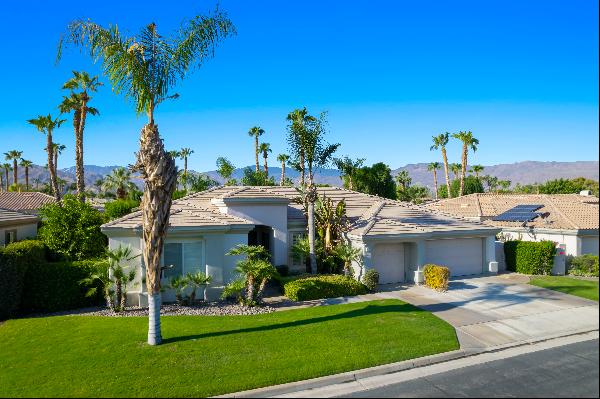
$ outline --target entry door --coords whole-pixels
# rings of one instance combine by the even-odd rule
[[[405,281],[404,263],[404,244],[399,243],[395,244],[378,244],[374,246],[373,263],[373,267],[380,273],[380,283],[383,284],[403,282]]]

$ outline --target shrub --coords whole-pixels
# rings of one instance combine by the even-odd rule
[[[40,214],[44,223],[39,231],[39,237],[49,249],[58,253],[69,259],[81,260],[88,258],[97,258],[104,253],[107,242],[106,236],[101,232],[100,227],[103,222],[103,215],[89,204],[81,202],[76,196],[66,195],[63,199],[61,204],[48,204],[41,209]]]
[[[300,301],[347,296],[352,296],[365,294],[369,291],[364,284],[352,278],[340,275],[318,275],[316,276],[295,278],[287,280],[284,284],[284,292],[285,296],[294,301]]]
[[[283,277],[288,276],[289,272],[289,267],[286,265],[279,265],[275,267],[277,268],[276,269],[279,274],[279,275]]]
[[[598,277],[599,275],[599,257],[595,255],[589,254],[584,254],[584,255],[573,257],[569,260],[568,273],[575,276]]]
[[[450,271],[448,267],[441,266],[432,264],[428,264],[424,266],[423,273],[426,286],[432,289],[444,291],[448,289],[449,280],[450,276]]]
[[[363,284],[369,289],[369,291],[373,292],[376,290],[377,286],[379,283],[379,279],[380,277],[378,272],[374,269],[370,269],[365,272],[365,273],[362,279]]]
[[[515,240],[517,241],[508,241],[504,243],[504,251],[507,270],[514,271],[519,273],[537,275],[546,275],[550,274],[553,266],[555,251],[555,244],[550,241],[532,242]]]
[[[23,290],[26,273],[29,268],[37,264],[45,263],[45,246],[40,241],[32,240],[28,240],[9,244],[3,249],[0,248],[0,320],[12,317],[16,315],[21,304]]]
[[[105,204],[104,208],[105,212],[105,216],[110,220],[116,219],[126,215],[132,212],[135,208],[139,206],[139,202],[131,199],[117,199],[119,200],[112,201]]]

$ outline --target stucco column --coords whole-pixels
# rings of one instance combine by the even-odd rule
[[[487,270],[484,270],[484,272],[494,273],[498,273],[498,263],[496,260],[496,253],[495,244],[496,246],[495,236],[489,236],[485,238],[485,265],[487,266]]]
[[[425,264],[426,254],[426,244],[425,240],[418,240],[416,243],[416,269],[414,273],[414,281],[417,285],[421,284],[424,280],[423,272],[423,268]]]

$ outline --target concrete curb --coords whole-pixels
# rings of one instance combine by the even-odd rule
[[[564,334],[556,334],[534,339],[530,339],[492,347],[467,349],[462,349],[424,357],[393,363],[337,374],[283,384],[216,396],[218,398],[236,398],[269,397],[320,388],[331,385],[355,382],[366,378],[394,373],[407,370],[455,360],[485,353],[497,352],[511,348],[530,345],[555,339],[585,334],[600,331],[597,329],[587,329],[583,330],[577,330]]]

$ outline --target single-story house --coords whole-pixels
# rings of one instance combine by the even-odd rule
[[[5,192],[0,192],[0,208],[16,211],[22,213],[37,215],[41,206],[55,202],[55,198],[49,195],[39,192]]]
[[[436,201],[425,205],[427,209],[484,223],[502,230],[502,235],[507,239],[520,239],[530,241],[551,240],[564,248],[567,255],[577,256],[584,254],[599,254],[599,199],[588,192],[584,192],[580,194],[563,194],[559,195],[541,194],[530,195],[524,194],[504,194],[486,193],[472,194],[461,197]]]
[[[228,250],[239,244],[261,244],[271,252],[273,265],[288,265],[290,271],[300,273],[306,271],[304,263],[292,260],[291,249],[292,244],[306,234],[306,221],[301,204],[295,203],[298,193],[293,187],[252,187],[224,186],[193,194],[173,202],[169,227],[163,251],[163,265],[174,265],[163,272],[163,287],[173,275],[201,270],[214,278],[208,295],[213,298],[217,296],[221,288],[235,277],[234,270],[237,258],[225,255]],[[495,236],[501,230],[481,223],[444,215],[434,211],[424,210],[409,204],[334,187],[319,187],[317,192],[337,202],[344,199],[350,226],[347,237],[353,246],[362,250],[363,264],[353,264],[358,279],[370,267],[380,272],[380,283],[393,283],[413,281],[426,263],[441,264],[450,267],[452,275],[476,275],[489,272],[490,262],[495,262]],[[113,249],[121,245],[131,246],[136,254],[141,252],[142,212],[135,212],[101,226],[102,230],[109,238],[109,246]],[[129,288],[130,302],[144,306],[146,302],[145,285],[141,284],[145,269],[139,257],[129,264],[139,272],[134,287]],[[172,294],[167,291],[165,300],[172,300]]]
[[[39,220],[37,216],[22,213],[0,208],[0,247],[7,245],[13,242],[29,238],[34,238],[37,234],[37,228]]]

